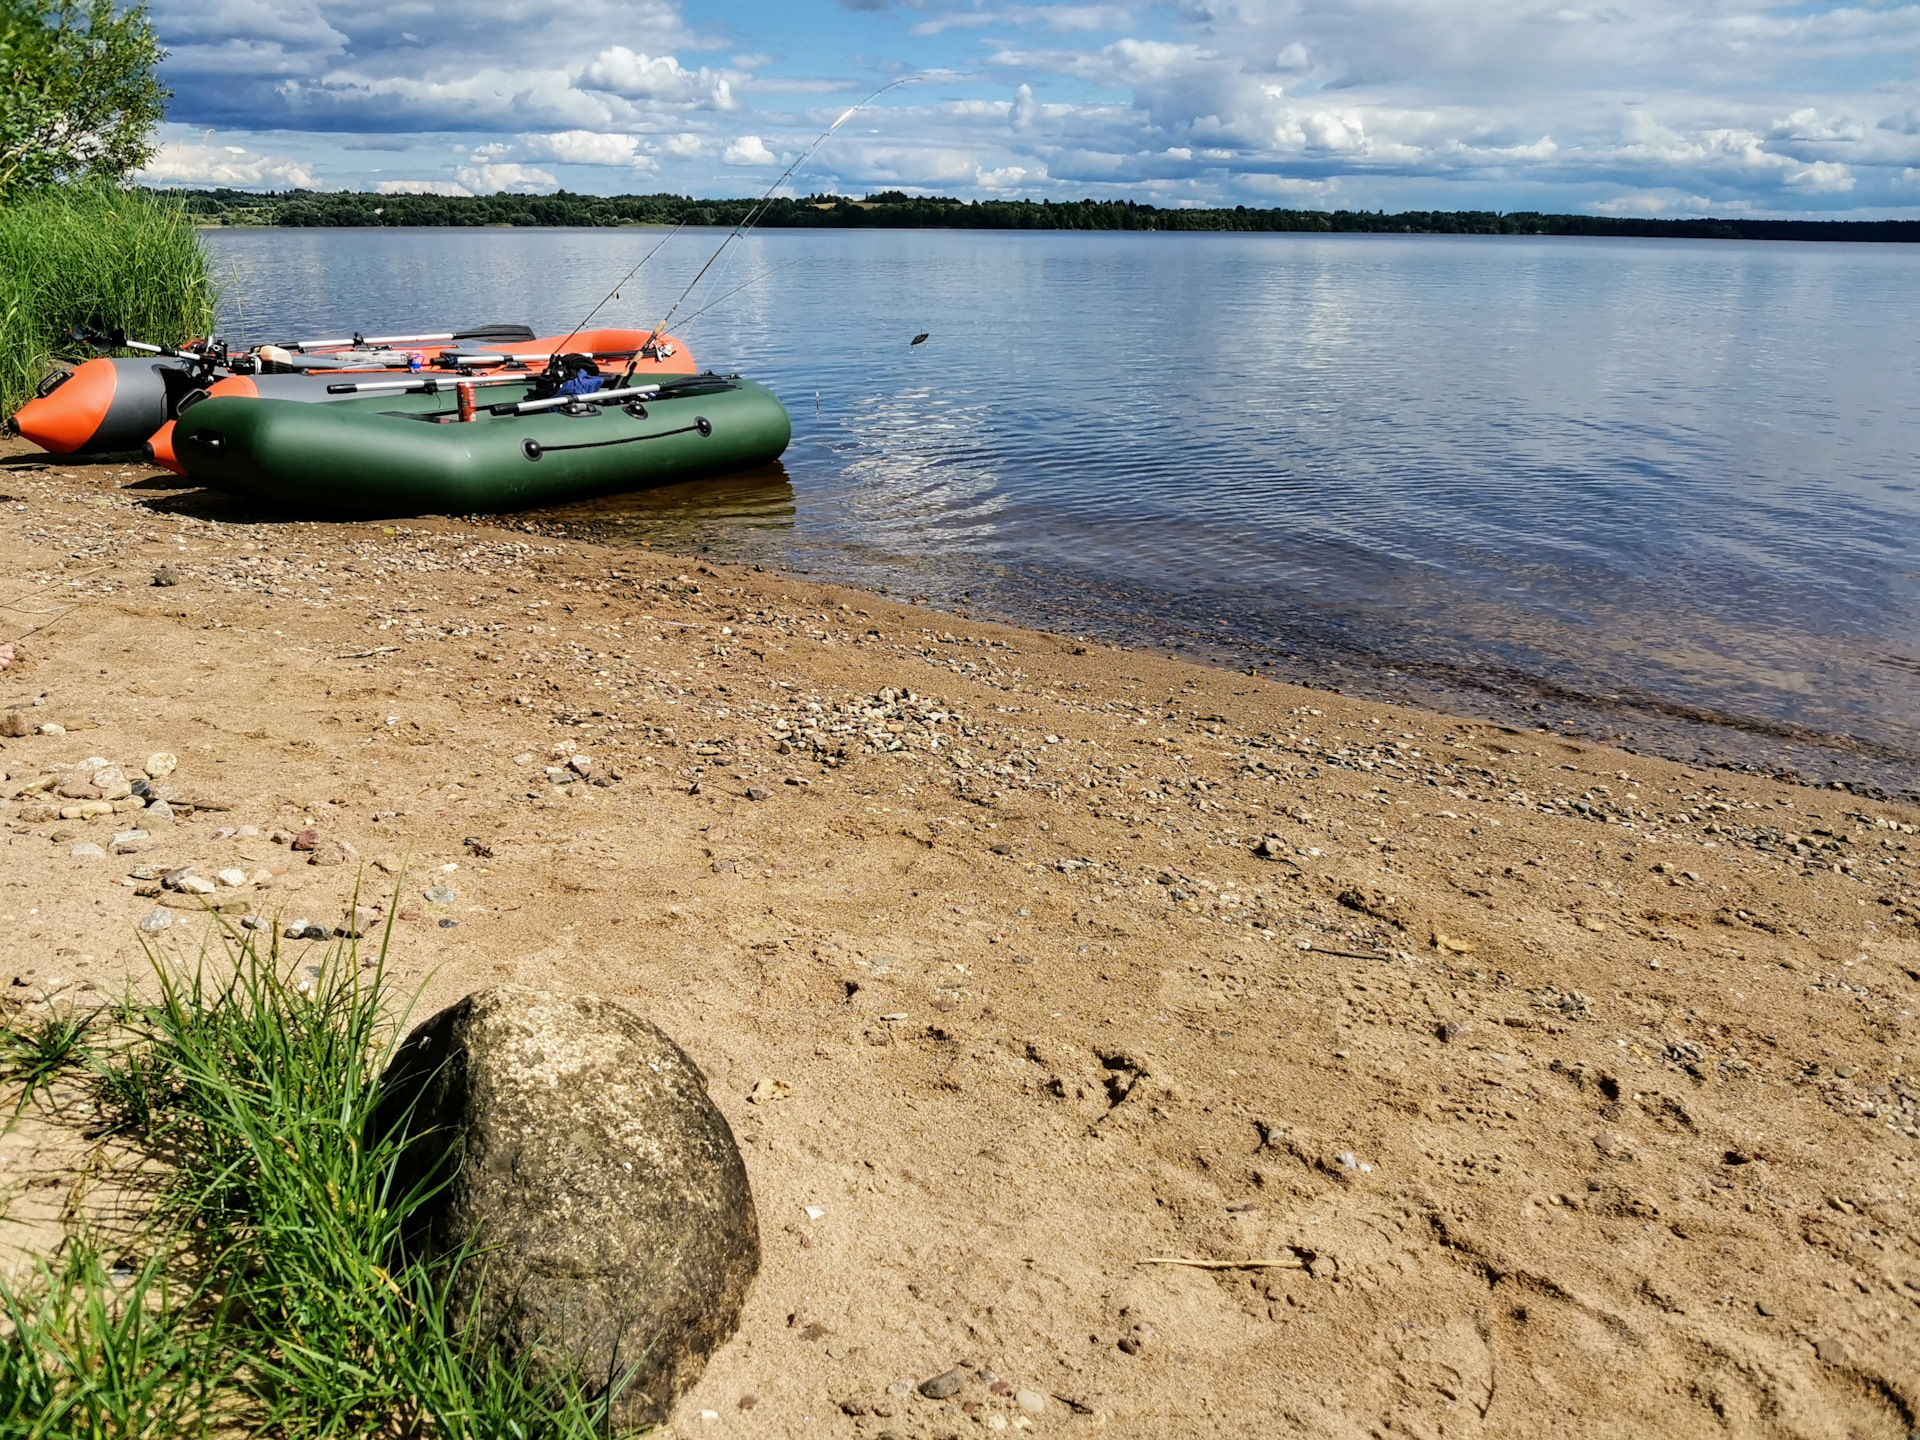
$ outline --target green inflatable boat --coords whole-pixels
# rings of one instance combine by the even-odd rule
[[[174,453],[188,477],[199,484],[289,508],[338,516],[386,517],[508,511],[702,478],[767,464],[782,454],[792,436],[789,415],[770,390],[738,377],[709,374],[581,395],[539,396],[533,383],[471,387],[444,380],[395,382],[388,393],[358,394],[325,405],[261,398],[208,398],[182,408],[173,437]]]

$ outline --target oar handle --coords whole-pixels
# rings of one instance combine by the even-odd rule
[[[605,390],[579,395],[559,395],[546,398],[490,407],[495,415],[526,415],[578,403],[603,404],[625,399],[647,397],[657,394],[661,388],[657,383],[642,386]]]

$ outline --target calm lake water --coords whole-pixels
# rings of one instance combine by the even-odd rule
[[[736,244],[681,315],[760,275],[766,277],[676,330],[704,365],[764,380],[789,404],[796,437],[780,468],[544,514],[636,543],[683,547],[932,598],[933,603],[1384,696],[1624,741],[1641,749],[1915,791],[1920,762],[1920,247],[1496,238],[765,231]],[[662,235],[655,230],[291,231],[208,231],[225,285],[228,338],[256,340],[508,321],[565,331]],[[682,231],[596,322],[643,327],[656,321],[719,242],[718,231]]]

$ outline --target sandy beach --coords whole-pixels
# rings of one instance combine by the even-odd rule
[[[692,557],[548,537],[509,520],[328,524],[267,520],[130,463],[73,464],[0,446],[0,571],[14,661],[0,676],[7,856],[0,986],[18,1011],[103,1003],[147,969],[143,943],[190,960],[210,933],[204,901],[158,887],[160,870],[194,863],[227,920],[394,929],[390,970],[417,1014],[500,982],[616,996],[656,1021],[701,1065],[746,1157],[767,1253],[740,1329],[675,1415],[674,1435],[936,1437],[994,1431],[1141,1436],[1906,1436],[1920,1418],[1920,1135],[1918,813],[1899,805],[1655,760],[1553,735],[1375,704]],[[92,756],[135,768],[165,751],[171,824],[126,812],[62,817],[61,775]],[[44,1213],[80,1181],[83,1148],[20,1133],[6,1145],[5,1184]],[[967,1383],[938,1401],[912,1387],[958,1366]]]

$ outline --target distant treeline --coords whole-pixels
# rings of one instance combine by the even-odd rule
[[[1125,201],[963,201],[888,191],[855,200],[830,194],[772,201],[756,224],[772,228],[902,228],[1626,236],[1682,238],[1920,242],[1920,220],[1852,221],[1645,218],[1487,211],[1410,211],[1400,213],[1249,208],[1167,209]],[[675,195],[597,196],[570,193],[460,197],[300,191],[260,193],[220,189],[167,191],[204,223],[298,227],[505,226],[735,225],[759,203],[748,199],[704,200]]]

